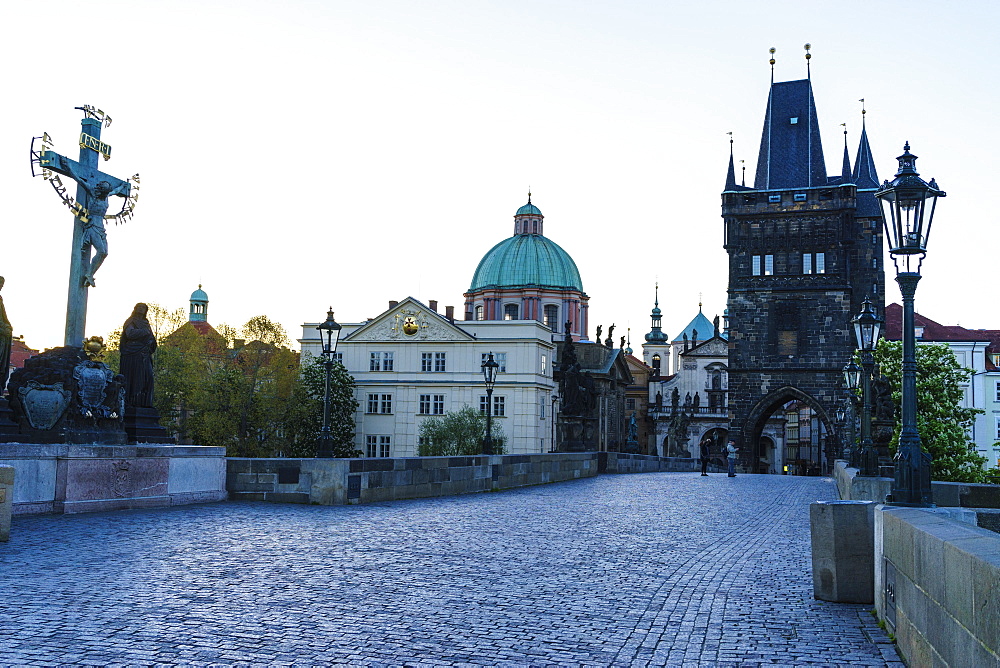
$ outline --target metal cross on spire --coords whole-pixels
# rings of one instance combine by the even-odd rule
[[[87,105],[77,108],[84,112],[79,142],[80,150],[79,159],[75,161],[51,150],[51,141],[47,133],[32,139],[32,176],[40,175],[50,182],[74,215],[64,346],[77,347],[83,342],[86,323],[88,288],[96,286],[94,276],[108,254],[108,250],[104,219],[113,219],[121,223],[130,216],[138,196],[138,174],[124,181],[98,170],[99,157],[110,159],[111,147],[100,140],[101,128],[111,124],[111,118],[99,109]],[[108,199],[112,195],[127,198],[119,214],[107,215]],[[68,196],[58,175],[66,176],[77,182],[76,198]],[[40,150],[35,148],[35,139],[40,140]],[[41,168],[35,174],[35,164]]]

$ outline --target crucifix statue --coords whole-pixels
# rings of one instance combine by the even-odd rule
[[[99,140],[103,124],[110,124],[110,118],[91,106],[77,107],[85,113],[82,123],[79,160],[75,161],[51,150],[45,144],[46,134],[41,151],[37,155],[37,162],[42,167],[45,178],[52,178],[54,187],[74,213],[74,224],[71,253],[70,272],[64,346],[79,346],[85,337],[88,289],[96,286],[95,275],[108,255],[108,246],[104,222],[108,209],[110,196],[127,197],[133,206],[138,194],[132,195],[132,183],[101,172],[98,168],[99,157],[110,158],[111,147]],[[57,177],[52,177],[51,173],[67,176],[78,184],[75,201],[65,195],[65,191]]]

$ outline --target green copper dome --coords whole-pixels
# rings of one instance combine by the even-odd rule
[[[520,215],[537,215],[541,217],[542,213],[538,207],[531,203],[529,198],[529,202],[518,209],[515,216]]]
[[[486,253],[476,269],[469,292],[473,292],[485,288],[502,288],[528,286],[536,286],[583,291],[579,272],[573,259],[556,243],[539,234],[520,234],[503,240]],[[534,206],[530,204],[520,210]]]

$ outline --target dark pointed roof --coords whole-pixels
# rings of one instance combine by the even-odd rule
[[[873,192],[880,186],[865,127],[863,127],[853,173],[853,180],[858,189],[857,198],[857,215],[865,217],[878,217],[882,215],[881,208]]]
[[[853,173],[853,179],[858,188],[878,188],[880,184],[873,159],[866,130],[863,126]]]
[[[846,131],[845,133],[845,142],[843,154],[843,158],[841,179],[841,183],[851,183],[853,179],[846,139]]]
[[[774,189],[818,186],[827,184],[827,178],[818,123],[810,80],[772,83],[769,95],[754,185],[754,189]]]
[[[735,181],[735,175],[734,162],[732,150],[732,145],[731,150],[725,186],[724,191],[731,191],[736,190],[737,185]]]

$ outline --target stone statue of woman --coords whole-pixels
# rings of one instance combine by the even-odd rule
[[[147,319],[148,306],[143,303],[137,303],[130,317],[123,324],[120,345],[120,371],[126,381],[126,391],[125,402],[127,406],[140,407],[153,407],[153,371],[152,358],[157,346],[156,338]]]
[[[2,393],[6,385],[9,372],[13,333],[12,326],[7,316],[2,297],[0,297],[0,366],[0,393]],[[0,289],[2,289],[5,279],[0,275]]]

